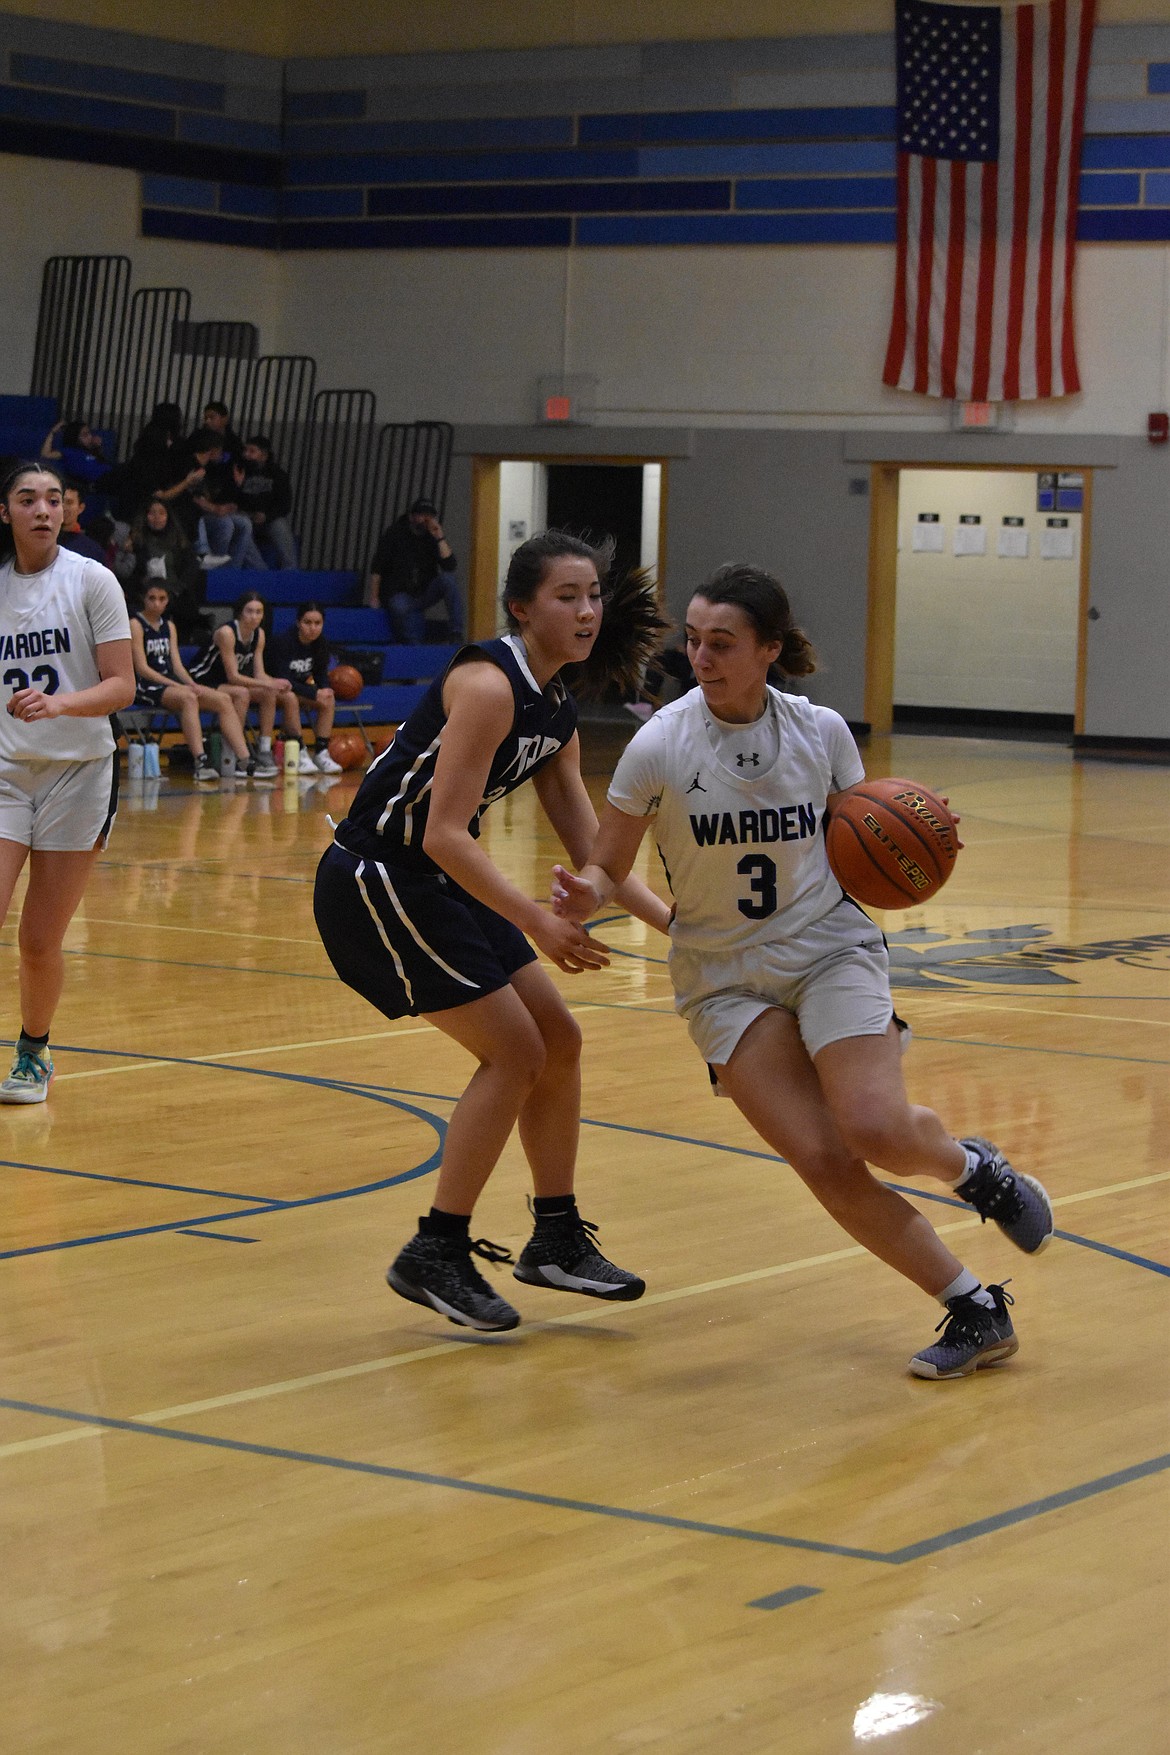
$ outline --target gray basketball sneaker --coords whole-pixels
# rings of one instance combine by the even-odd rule
[[[1015,1170],[999,1150],[982,1137],[970,1137],[959,1142],[979,1154],[980,1164],[956,1191],[960,1199],[974,1207],[983,1221],[992,1220],[1015,1246],[1029,1254],[1040,1253],[1051,1240],[1055,1227],[1053,1211],[1049,1196],[1040,1182]]]
[[[400,1252],[386,1272],[387,1282],[400,1296],[441,1313],[454,1323],[484,1331],[513,1330],[521,1320],[517,1310],[501,1298],[478,1272],[471,1259],[473,1254],[493,1263],[513,1261],[509,1251],[482,1238],[473,1242],[467,1235],[451,1237],[418,1232]]]
[[[532,1236],[513,1271],[514,1278],[523,1282],[615,1301],[634,1301],[645,1293],[645,1281],[638,1276],[613,1264],[597,1248],[594,1240],[598,1227],[574,1212],[537,1218]]]
[[[909,1361],[909,1371],[917,1377],[938,1380],[969,1375],[980,1369],[1001,1364],[1017,1352],[1019,1345],[1007,1307],[1014,1302],[1002,1286],[991,1285],[985,1289],[995,1302],[994,1309],[982,1304],[969,1295],[956,1297],[947,1301],[948,1314],[935,1331],[944,1330],[941,1339],[918,1353]]]

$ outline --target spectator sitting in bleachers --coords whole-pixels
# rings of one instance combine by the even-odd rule
[[[427,498],[419,498],[382,534],[371,563],[364,599],[367,606],[383,605],[389,615],[397,640],[420,644],[426,637],[426,610],[439,602],[445,603],[449,627],[447,637],[453,644],[463,641],[463,610],[456,569],[456,559],[442,529],[435,503]]]
[[[217,434],[225,459],[238,462],[243,454],[244,446],[232,426],[229,408],[223,401],[214,400],[208,402],[203,409],[201,425]]]
[[[138,598],[155,582],[165,585],[169,594],[171,615],[184,641],[205,633],[199,613],[204,593],[204,580],[195,555],[165,500],[156,496],[135,522],[125,546],[133,565],[127,583],[128,594]]]
[[[182,411],[176,403],[161,403],[156,406],[134,446],[131,458],[112,469],[99,480],[98,487],[110,499],[110,508],[117,525],[117,540],[124,541],[131,524],[156,492],[173,493],[183,427]]]
[[[276,462],[270,441],[266,437],[258,436],[247,439],[243,452],[243,466],[234,470],[240,509],[250,518],[255,539],[262,552],[270,551],[276,567],[281,570],[296,568],[298,563],[295,540],[289,520],[292,504],[291,482],[287,472]]]
[[[250,519],[240,513],[234,499],[236,491],[230,463],[223,460],[220,436],[211,429],[204,427],[197,429],[181,447],[176,448],[171,481],[157,496],[171,505],[173,513],[204,567],[228,565],[266,570],[266,564],[255,547]]]
[[[248,700],[246,688],[211,687],[195,682],[181,663],[176,627],[167,614],[169,595],[165,582],[148,582],[139,608],[130,618],[131,645],[137,686],[133,707],[172,712],[179,718],[185,740],[194,760],[194,778],[198,781],[218,781],[218,772],[205,757],[200,710],[212,711],[217,715],[222,735],[235,754],[241,775],[246,772],[250,754],[242,731],[242,716],[247,710]]]
[[[83,421],[76,420],[68,422],[59,421],[52,427],[42,443],[41,457],[59,463],[66,479],[89,483],[96,481],[113,467],[114,459],[104,456],[102,437]]]
[[[58,539],[59,546],[69,549],[86,557],[106,565],[106,550],[81,528],[80,519],[85,510],[85,502],[78,487],[67,484],[62,493],[63,520]]]
[[[335,714],[335,695],[328,684],[329,650],[324,637],[324,612],[315,601],[298,604],[296,625],[284,634],[274,636],[269,649],[268,668],[273,676],[287,678],[291,685],[298,712],[314,719],[317,750],[315,761],[302,746],[299,768],[301,774],[322,773],[332,775],[342,772],[341,766],[329,755],[328,744]],[[297,731],[289,734],[300,737],[300,720],[298,716]],[[291,715],[285,712],[285,725],[289,727]]]

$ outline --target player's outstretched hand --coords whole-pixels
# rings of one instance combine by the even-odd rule
[[[591,937],[575,922],[549,913],[543,917],[540,928],[531,934],[540,950],[565,973],[576,973],[607,967],[609,963],[608,947]]]
[[[584,922],[600,908],[600,902],[597,893],[592,885],[558,864],[554,865],[551,898],[554,913],[564,919]]]

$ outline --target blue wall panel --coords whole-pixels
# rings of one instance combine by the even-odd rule
[[[1141,178],[1138,174],[1082,173],[1079,186],[1079,206],[1114,206],[1137,205],[1141,200]]]
[[[1170,135],[1148,135],[1132,137],[1090,137],[1085,140],[1082,155],[1082,168],[1087,169],[1153,169],[1170,168]]]
[[[285,219],[304,218],[355,217],[363,215],[365,210],[365,190],[358,188],[314,189],[286,190],[282,192],[281,206]]]
[[[224,213],[239,216],[277,220],[281,214],[281,193],[278,189],[243,185],[222,184],[219,189],[219,210]]]
[[[1077,236],[1080,241],[1123,242],[1170,242],[1170,209],[1143,208],[1123,210],[1094,210],[1078,215]]]
[[[286,222],[283,229],[283,245],[290,249],[317,249],[377,248],[386,249],[492,248],[504,250],[533,247],[567,248],[571,242],[572,221],[567,218],[531,218],[525,219],[431,220],[406,220],[384,219],[358,221]]]
[[[0,115],[32,121],[53,122],[100,131],[147,135],[160,138],[175,138],[176,116],[173,110],[67,94],[47,92],[9,85],[0,85]]]
[[[144,206],[178,208],[194,211],[215,212],[218,206],[219,185],[213,181],[154,175],[147,174],[142,179],[142,201]]]
[[[284,100],[284,115],[287,122],[359,118],[364,116],[366,107],[366,92],[355,90],[285,92]]]
[[[232,117],[222,117],[191,112],[179,114],[178,123],[178,135],[181,140],[194,143],[264,152],[279,153],[281,146],[281,129],[279,124],[258,122]]]
[[[362,121],[320,125],[290,123],[285,129],[286,150],[298,153],[321,153],[421,150],[447,151],[520,147],[568,147],[573,145],[573,118],[565,116],[509,118],[453,119],[433,118],[403,121]]]
[[[488,213],[568,213],[693,210],[715,212],[731,209],[731,186],[729,182],[663,182],[631,181],[612,183],[545,183],[443,187],[371,188],[368,192],[369,213],[378,215]]]
[[[781,145],[644,148],[637,153],[638,175],[663,176],[806,174],[894,173],[897,165],[893,141],[883,142],[830,142]]]
[[[1164,63],[1152,63],[1148,69],[1148,90],[1151,95],[1170,94],[1170,64]]]
[[[895,112],[892,106],[861,106],[853,107],[820,107],[754,110],[695,111],[581,116],[578,135],[582,144],[605,143],[714,142],[876,138],[884,140],[894,136]]]
[[[781,209],[896,208],[897,180],[892,177],[865,178],[818,178],[742,179],[737,182],[735,205],[738,210]]]
[[[336,155],[313,157],[292,154],[286,162],[286,182],[291,186],[311,184],[359,184],[433,182],[495,182],[508,179],[538,180],[553,177],[632,177],[639,174],[638,154],[633,151],[579,150],[570,149],[559,151],[430,154]]]
[[[255,221],[225,216],[174,212],[144,207],[142,215],[142,236],[221,244],[240,245],[261,249],[276,249],[280,247],[279,228],[274,222]]]
[[[28,84],[78,92],[214,111],[222,111],[225,101],[225,87],[221,84],[110,66],[90,64],[13,52],[11,59],[11,76],[13,80]]]
[[[649,245],[888,243],[895,242],[895,215],[861,212],[832,214],[736,214],[724,216],[687,216],[584,218],[576,221],[576,240],[578,244],[614,246]]]

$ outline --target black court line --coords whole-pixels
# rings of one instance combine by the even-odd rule
[[[9,1398],[0,1396],[0,1408],[79,1425],[197,1445],[233,1453],[299,1463],[341,1471],[662,1528],[887,1565],[899,1566],[970,1542],[1170,1469],[1170,1453],[893,1550],[882,1551],[679,1517],[416,1470],[257,1443]]]
[[[208,1231],[189,1227],[182,1227],[177,1234],[212,1240],[246,1244],[257,1243],[260,1239],[252,1237],[243,1237],[225,1233]]]
[[[188,1193],[214,1199],[229,1199],[251,1204],[263,1198],[274,1209],[287,1203],[276,1197],[264,1197],[255,1193],[239,1194],[229,1191],[102,1173],[88,1172],[54,1166],[41,1165],[9,1160],[0,1160],[0,1168],[12,1168],[66,1177],[181,1193]]]

